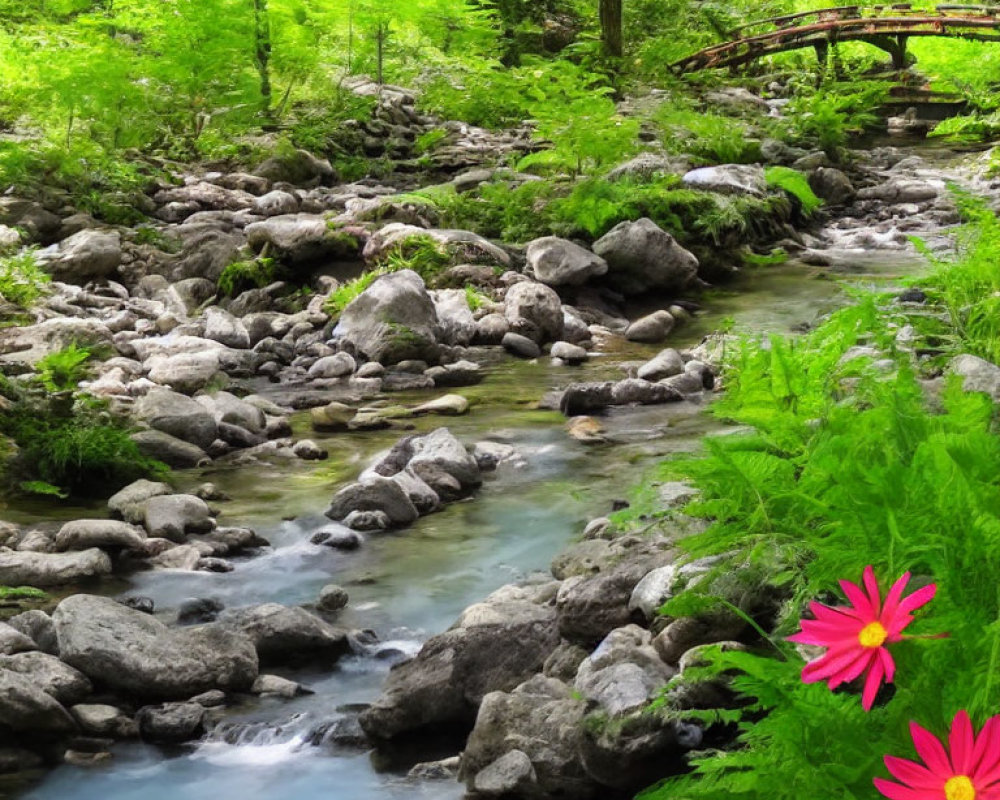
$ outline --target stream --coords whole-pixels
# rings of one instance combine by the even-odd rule
[[[112,761],[89,769],[63,765],[12,795],[27,800],[215,800],[220,797],[260,800],[352,798],[461,798],[465,788],[450,780],[420,781],[405,778],[405,769],[363,750],[332,745],[323,734],[350,706],[374,701],[392,662],[416,652],[424,639],[449,627],[463,609],[499,587],[540,571],[594,517],[608,514],[656,460],[696,448],[700,437],[722,426],[693,403],[614,409],[603,419],[608,443],[587,446],[569,437],[561,414],[531,408],[547,390],[574,381],[621,377],[621,362],[647,360],[661,348],[616,341],[613,349],[594,355],[583,367],[553,367],[545,357],[534,363],[509,359],[489,368],[482,384],[457,390],[474,404],[465,417],[416,419],[417,433],[445,425],[466,443],[486,439],[512,444],[525,459],[523,467],[501,467],[471,499],[450,505],[400,532],[370,535],[362,548],[349,554],[309,543],[310,535],[327,521],[323,514],[333,493],[400,437],[398,431],[328,435],[308,433],[308,414],[296,417],[296,434],[307,435],[331,452],[328,461],[181,472],[182,488],[210,480],[233,499],[222,504],[224,524],[252,527],[273,544],[262,556],[238,561],[234,572],[222,574],[165,570],[140,573],[106,591],[153,598],[159,618],[171,623],[181,602],[192,597],[214,597],[231,606],[269,602],[298,605],[314,602],[324,584],[338,583],[348,590],[350,601],[337,623],[376,632],[378,639],[367,654],[343,658],[331,671],[279,670],[315,692],[293,700],[251,699],[228,713],[224,723],[200,743],[167,750],[137,743],[115,746]],[[671,338],[670,347],[692,347],[707,333],[727,326],[736,332],[791,332],[814,322],[846,300],[845,286],[885,286],[924,267],[925,261],[911,249],[841,252],[830,267],[807,266],[799,262],[747,269],[737,280],[702,298],[703,311]],[[427,392],[392,396],[393,403],[429,398]],[[98,507],[66,510],[67,517],[102,513]],[[428,759],[454,754],[452,750],[418,755]],[[20,521],[31,519],[34,509],[22,508]]]

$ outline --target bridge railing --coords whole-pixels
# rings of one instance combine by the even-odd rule
[[[928,8],[914,8],[912,3],[899,3],[888,5],[863,6],[858,5],[823,8],[749,22],[731,29],[729,33],[731,39],[736,40],[778,31],[807,26],[814,24],[834,23],[846,20],[872,19],[876,18],[918,16],[922,17],[935,16],[946,18],[977,16],[982,17],[995,17],[1000,14],[1000,6],[972,4],[946,4]]]

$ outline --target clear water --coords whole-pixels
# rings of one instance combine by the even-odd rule
[[[692,404],[616,410],[603,420],[611,443],[595,447],[578,444],[566,434],[561,416],[530,407],[546,390],[576,380],[620,374],[620,362],[648,358],[656,349],[624,344],[580,369],[554,368],[547,363],[503,362],[480,386],[457,390],[478,403],[466,418],[419,420],[419,431],[446,424],[465,441],[487,438],[513,443],[528,461],[524,470],[502,469],[474,497],[421,520],[411,530],[373,536],[355,553],[341,553],[309,544],[310,534],[325,522],[322,513],[333,493],[401,435],[396,431],[314,438],[331,450],[330,461],[210,471],[184,476],[192,484],[211,479],[234,499],[222,505],[225,524],[250,525],[273,543],[263,556],[242,561],[231,574],[143,572],[130,579],[125,593],[151,596],[161,617],[171,620],[179,603],[190,597],[217,597],[228,606],[272,601],[300,605],[314,600],[322,586],[333,581],[346,587],[352,600],[341,621],[377,632],[385,647],[412,653],[426,637],[447,628],[463,608],[500,586],[546,568],[552,557],[579,533],[588,519],[608,512],[656,459],[697,446],[698,438],[714,424]],[[232,741],[215,739],[167,751],[142,744],[119,745],[110,763],[89,769],[63,766],[13,794],[27,800],[217,800],[224,797],[245,800],[353,800],[359,798],[451,800],[462,796],[462,787],[452,782],[411,782],[392,770],[380,771],[371,754],[308,743],[305,735],[318,723],[338,718],[345,705],[372,701],[378,694],[389,664],[374,656],[345,659],[331,673],[283,672],[311,687],[316,694],[291,701],[257,700],[231,712],[229,719],[264,723]],[[742,331],[784,331],[811,323],[843,301],[841,281],[827,270],[790,265],[758,269],[706,300],[706,313],[679,333],[675,346],[692,344],[725,321]],[[871,261],[849,277],[851,282],[884,282],[914,269],[914,257],[895,255]],[[38,510],[22,509],[24,519]]]

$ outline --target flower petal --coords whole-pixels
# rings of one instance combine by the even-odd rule
[[[992,781],[988,780],[990,772],[996,771],[1000,762],[1000,715],[995,715],[987,721],[976,738],[972,760],[970,777],[978,778],[983,775],[983,783],[987,785]]]
[[[917,753],[931,771],[946,776],[952,775],[950,762],[942,744],[935,736],[915,722],[910,722],[910,731]]]
[[[929,584],[906,597],[900,603],[897,613],[909,613],[921,607],[930,601],[935,596],[936,590],[936,584]]]
[[[863,582],[874,616],[878,617],[881,605],[881,599],[877,581],[874,574],[872,565],[867,565],[864,570],[863,575]]]
[[[861,646],[839,651],[829,651],[823,656],[805,665],[802,672],[802,678],[804,682],[809,683],[827,679],[840,673],[853,665],[855,661],[866,656]]]
[[[848,683],[854,680],[867,670],[871,668],[876,656],[875,651],[868,649],[861,651],[857,659],[834,675],[830,677],[828,684],[831,690],[835,689],[843,683]]]
[[[885,683],[894,683],[895,664],[890,652],[885,648],[883,647],[878,649],[878,656],[881,662],[883,670],[885,674]]]
[[[894,782],[879,778],[874,778],[873,781],[875,786],[878,791],[890,800],[940,800],[941,791],[940,786],[936,793],[930,790],[910,788]]]
[[[955,774],[960,775],[967,775],[971,772],[974,747],[974,735],[970,718],[966,710],[961,710],[954,716],[949,736],[949,747],[951,763]]]
[[[887,594],[880,616],[880,622],[887,628],[897,611],[902,594],[911,576],[911,572],[905,572],[892,586]]]
[[[857,622],[862,622],[861,617],[855,610],[847,607],[831,607],[814,601],[809,603],[809,609],[816,619],[820,621],[842,624],[850,620]]]
[[[845,595],[848,599],[856,612],[862,620],[871,621],[876,620],[878,609],[873,608],[867,595],[860,587],[850,581],[842,580],[839,583]]]
[[[924,766],[909,760],[888,755],[884,757],[885,766],[894,777],[914,788],[939,788],[945,779],[929,770]]]
[[[871,667],[867,675],[862,695],[862,706],[865,711],[869,711],[871,709],[885,673],[881,659],[877,658],[877,652]]]

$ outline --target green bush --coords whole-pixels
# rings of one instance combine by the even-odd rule
[[[753,137],[751,127],[741,120],[707,111],[695,111],[673,100],[660,106],[653,117],[660,130],[664,147],[669,153],[690,155],[706,164],[753,163],[761,159],[760,142]]]
[[[86,362],[93,356],[91,348],[78,346],[75,342],[62,349],[46,355],[35,364],[35,369],[38,374],[38,380],[48,391],[57,392],[72,390],[76,388],[78,384],[87,374]]]
[[[218,289],[222,294],[233,297],[252,288],[263,288],[279,279],[282,274],[282,267],[274,258],[262,257],[251,260],[233,262],[226,267],[220,275],[217,282]]]
[[[380,276],[388,273],[389,270],[383,268],[365,272],[359,276],[342,284],[330,294],[324,304],[324,309],[331,317],[338,318],[345,308]]]
[[[811,215],[822,206],[822,201],[812,190],[805,175],[797,170],[786,167],[776,166],[770,166],[765,169],[765,175],[768,186],[783,190],[797,199],[803,213],[807,216]]]
[[[19,254],[7,256],[0,256],[0,295],[8,302],[23,309],[29,309],[45,292],[51,277],[40,268],[33,250],[25,250]]]

